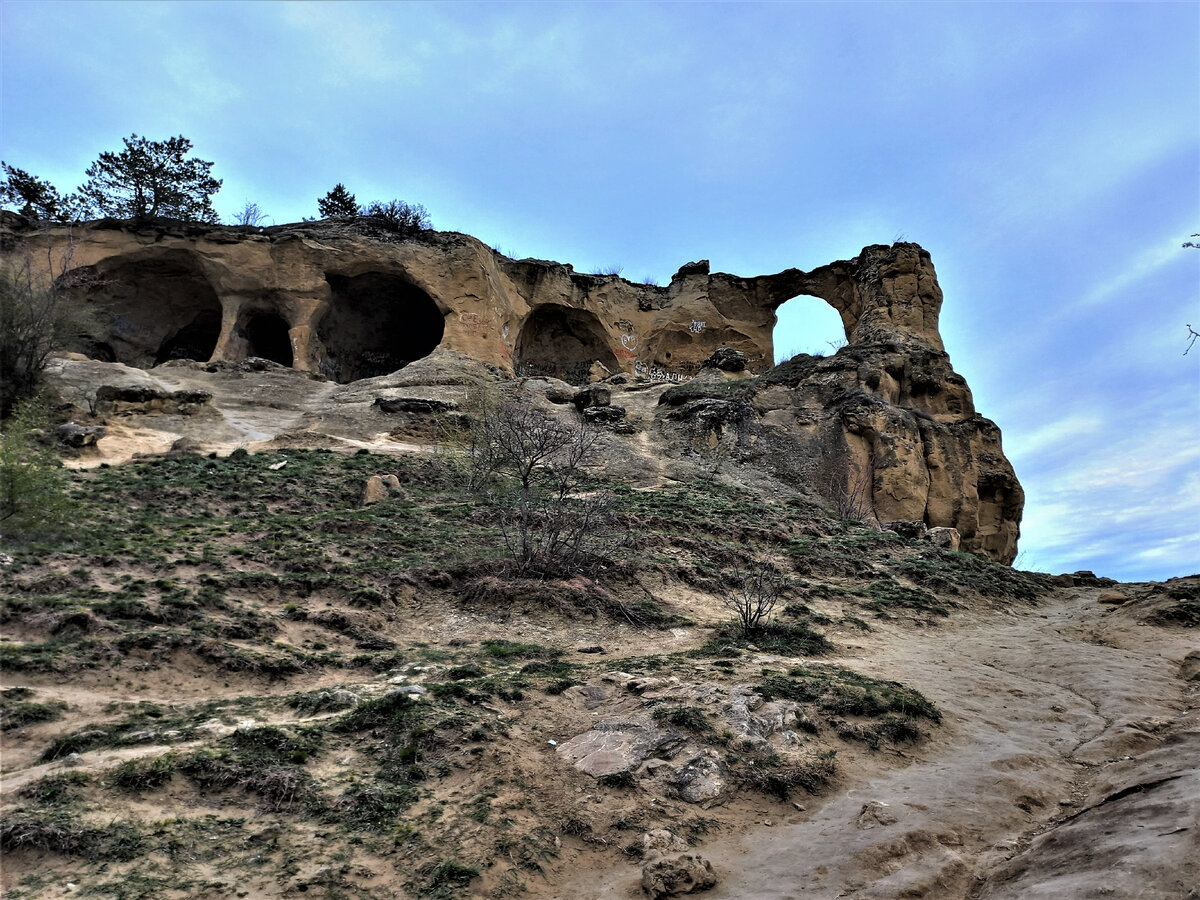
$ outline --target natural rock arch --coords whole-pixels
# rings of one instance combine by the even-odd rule
[[[781,362],[800,353],[816,356],[828,355],[847,342],[846,329],[841,315],[830,303],[819,297],[801,294],[787,300],[775,309],[776,322],[773,331],[774,362]]]
[[[208,361],[215,350],[220,333],[222,308],[216,292],[192,254],[178,250],[150,256],[124,256],[106,260],[79,273],[75,280],[81,285],[71,291],[94,312],[102,333],[94,344],[97,356],[142,368],[148,368],[174,358],[189,358]]]
[[[518,375],[538,375],[558,377],[573,383],[588,382],[593,365],[598,362],[612,372],[620,371],[620,365],[603,328],[594,314],[570,307],[554,305],[536,307],[522,325],[514,350],[514,367]]]
[[[351,276],[327,273],[325,278],[332,292],[328,310],[318,325],[317,336],[325,351],[319,365],[322,370],[340,383],[387,374],[428,355],[441,343],[445,330],[445,316],[435,301],[425,291],[395,273],[367,272]]]

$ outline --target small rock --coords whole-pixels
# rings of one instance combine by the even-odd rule
[[[716,886],[717,880],[710,861],[696,853],[676,853],[651,860],[642,869],[642,889],[653,900],[706,890]]]
[[[661,855],[686,851],[690,848],[686,841],[667,829],[654,829],[642,835],[641,840],[644,857],[649,857],[653,854]]]
[[[895,814],[891,812],[888,804],[877,801],[871,801],[863,805],[855,821],[857,827],[863,829],[894,824],[897,820]]]
[[[686,762],[672,777],[671,783],[677,788],[680,798],[690,803],[695,803],[715,799],[720,796],[726,784],[723,768],[718,754],[714,750],[707,749]]]
[[[577,648],[577,652],[587,654],[605,654],[606,652],[604,648],[600,646],[588,646],[590,647]]]

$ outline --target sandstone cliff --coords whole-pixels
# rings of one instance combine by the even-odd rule
[[[942,295],[929,254],[914,243],[869,246],[851,260],[750,278],[710,272],[707,261],[683,265],[667,286],[634,284],[616,276],[578,274],[571,266],[534,259],[512,260],[466,234],[430,232],[402,238],[361,221],[304,223],[263,229],[100,221],[81,229],[34,232],[6,213],[3,237],[7,254],[29,253],[33,262],[70,258],[79,299],[95,310],[104,330],[87,355],[120,366],[113,369],[63,362],[59,379],[80,408],[101,415],[77,382],[80,370],[93,395],[98,382],[147,380],[149,391],[204,390],[203,379],[248,358],[262,358],[318,378],[291,379],[299,413],[275,429],[225,432],[223,440],[244,444],[273,439],[283,430],[365,441],[413,430],[412,411],[431,398],[449,410],[461,393],[460,378],[444,374],[458,353],[488,365],[489,377],[533,377],[525,389],[562,404],[576,385],[604,380],[611,396],[605,411],[574,409],[613,430],[613,467],[671,476],[751,464],[783,485],[817,491],[849,513],[958,529],[963,549],[1008,563],[1015,557],[1024,494],[1001,448],[999,428],[976,412],[966,381],[953,371],[937,327]],[[775,309],[801,294],[823,298],[840,313],[849,343],[831,358],[800,356],[772,370]],[[425,384],[400,425],[377,403]],[[194,441],[195,415],[175,431]],[[186,358],[206,366],[160,368]],[[643,464],[619,463],[630,454],[643,454]]]

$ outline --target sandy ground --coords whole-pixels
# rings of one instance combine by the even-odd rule
[[[852,774],[822,803],[808,802],[808,819],[796,823],[750,824],[742,834],[718,836],[699,849],[712,861],[721,881],[707,897],[812,900],[839,898],[1174,898],[1200,896],[1200,735],[1199,684],[1181,677],[1181,660],[1198,645],[1194,631],[1138,626],[1134,611],[1097,605],[1095,590],[1079,590],[1035,608],[984,616],[892,640],[880,632],[863,638],[863,653],[839,661],[866,674],[902,681],[925,693],[948,714],[940,738],[916,749],[910,766],[874,774]],[[541,895],[594,900],[640,896],[639,870],[631,866],[613,872],[583,871],[568,883]]]

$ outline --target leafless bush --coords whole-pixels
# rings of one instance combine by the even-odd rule
[[[828,492],[836,513],[841,519],[851,521],[860,521],[870,518],[874,512],[874,502],[873,491],[876,462],[876,456],[873,451],[868,457],[866,464],[856,472],[848,468],[844,482],[831,477]]]
[[[763,556],[754,570],[742,573],[740,588],[723,598],[723,605],[733,613],[742,630],[743,635],[749,637],[768,620],[783,594],[785,583],[783,576],[769,559]]]
[[[246,201],[245,205],[241,211],[234,216],[234,225],[245,226],[258,226],[268,217],[255,202]]]
[[[477,394],[471,401],[470,425],[466,438],[470,469],[470,485],[474,490],[486,492],[498,514],[496,520],[517,575],[562,576],[593,571],[625,541],[620,517],[615,514],[608,494],[600,490],[581,492],[584,467],[595,455],[600,432],[585,421],[563,421],[516,399]]]
[[[73,290],[98,284],[72,265],[75,241],[69,240],[57,251],[48,247],[45,271],[36,266],[30,249],[10,255],[0,266],[0,418],[7,417],[18,401],[34,394],[50,353],[54,350],[95,335],[97,326],[72,296]]]

